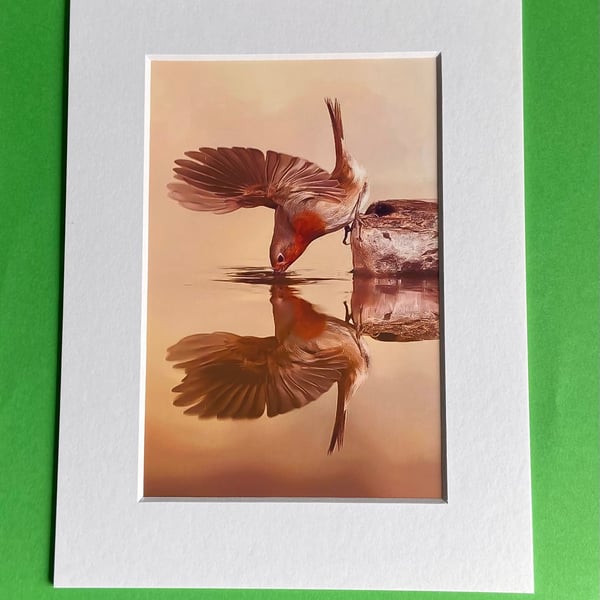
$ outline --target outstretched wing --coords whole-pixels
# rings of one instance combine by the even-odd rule
[[[185,338],[167,350],[167,360],[178,361],[174,366],[186,370],[181,384],[172,389],[178,393],[174,405],[190,407],[184,412],[203,418],[253,419],[263,415],[266,407],[268,416],[272,417],[303,406],[317,399],[341,378],[343,371],[347,366],[347,361],[339,350],[329,350],[306,352],[300,348],[290,351],[280,346],[275,337],[259,338],[248,336],[244,337],[225,332],[217,332],[208,334],[196,334]]]
[[[300,201],[315,197],[338,203],[344,196],[344,190],[330,174],[310,161],[278,152],[268,151],[266,156],[259,149],[238,147],[222,148],[203,148],[185,153],[186,158],[176,160],[174,169],[176,182],[168,184],[169,196],[188,209],[223,214],[245,207],[264,206],[274,208],[291,200]]]

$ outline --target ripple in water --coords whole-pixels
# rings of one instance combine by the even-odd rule
[[[234,267],[232,268],[223,268],[226,278],[215,279],[215,281],[224,282],[231,282],[251,284],[262,284],[266,285],[281,284],[290,285],[309,284],[330,281],[344,281],[349,278],[337,277],[314,277],[292,271],[283,273],[275,273],[271,268],[255,267]]]

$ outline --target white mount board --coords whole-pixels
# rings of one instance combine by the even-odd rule
[[[520,2],[433,2],[278,1],[233,2],[133,0],[119,3],[73,0],[71,4],[65,276],[57,518],[54,584],[61,587],[200,587],[394,589],[532,592],[533,583],[526,347],[521,48]],[[444,325],[448,504],[285,501],[138,502],[140,355],[142,341],[145,63],[150,55],[340,53],[437,52],[442,53]]]

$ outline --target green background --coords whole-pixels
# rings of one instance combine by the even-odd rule
[[[598,409],[599,321],[599,153],[599,17],[597,0],[527,0],[523,3],[528,317],[536,599],[598,599],[599,595],[599,413]],[[169,590],[54,590],[50,584],[56,463],[56,426],[62,280],[66,93],[66,8],[64,0],[39,0],[24,2],[4,0],[0,6],[0,411],[0,598],[164,599],[213,598],[241,599],[310,597],[320,600],[368,598],[522,598],[526,596],[448,593],[320,592]]]

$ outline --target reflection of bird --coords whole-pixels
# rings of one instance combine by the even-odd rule
[[[270,262],[275,271],[283,272],[300,256],[312,241],[326,234],[350,226],[360,207],[366,204],[368,197],[365,171],[347,151],[345,147],[340,107],[337,100],[326,99],[334,136],[336,163],[331,174],[305,159],[269,150],[266,154],[256,148],[204,148],[184,153],[189,158],[176,160],[175,177],[178,181],[168,185],[169,196],[188,209],[223,214],[242,208],[263,206],[275,209],[274,230],[270,248]]]
[[[336,415],[329,450],[342,447],[348,402],[367,375],[368,351],[350,324],[316,311],[311,304],[297,296],[294,289],[281,285],[274,285],[271,290],[275,335],[263,338],[220,332],[192,335],[184,338],[167,351],[167,360],[178,361],[175,367],[183,368],[186,374],[181,384],[172,389],[179,394],[173,404],[190,407],[184,412],[203,418],[251,419],[260,417],[266,409],[268,417],[273,417],[303,406],[319,398],[337,381],[338,387]]]

